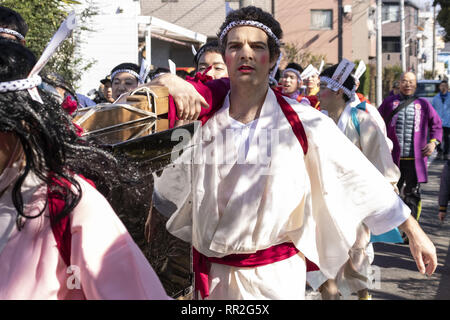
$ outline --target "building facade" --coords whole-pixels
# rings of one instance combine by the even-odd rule
[[[282,26],[284,33],[284,42],[295,45],[299,50],[317,55],[324,55],[326,63],[336,64],[343,58],[351,60],[363,60],[366,64],[374,62],[376,52],[375,11],[375,0],[338,0],[308,1],[276,0],[275,16]]]
[[[231,9],[239,9],[239,0],[149,0],[140,0],[141,8],[141,14],[145,16],[152,16],[200,33],[207,35],[208,39],[216,39],[219,28],[225,20],[226,14],[226,8],[227,2]],[[252,1],[245,1],[246,4],[250,4],[259,7],[268,12],[272,12],[273,0],[254,0]]]
[[[390,66],[401,66],[400,16],[400,0],[382,0],[382,48],[383,60],[382,58],[383,67]],[[406,68],[408,71],[417,72],[418,70],[419,56],[419,39],[420,35],[419,22],[419,8],[409,1],[405,1],[404,11],[405,21],[405,46]]]

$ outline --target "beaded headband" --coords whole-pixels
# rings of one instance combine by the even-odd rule
[[[278,47],[279,46],[281,45],[280,41],[277,36],[273,33],[271,29],[262,23],[258,22],[259,21],[247,20],[242,20],[238,21],[234,21],[227,25],[227,26],[222,32],[219,38],[222,43],[224,38],[231,29],[240,26],[251,26],[256,27],[266,32],[267,35],[274,39]]]
[[[354,90],[350,90],[341,84],[334,80],[328,77],[322,76],[321,75],[320,80],[327,83],[328,84],[327,87],[334,91],[336,91],[340,89],[342,89],[345,94],[351,99],[354,97]]]
[[[297,78],[298,78],[298,82],[302,81],[301,80],[301,75],[299,71],[295,69],[291,68],[286,68],[283,72],[283,77],[285,73],[285,72],[289,71],[290,72],[294,72],[292,73],[296,74]]]
[[[128,69],[121,69],[117,70],[111,74],[111,80],[114,81],[114,78],[117,74],[122,73],[128,73],[132,75],[137,79],[139,83],[143,83],[143,82],[139,74],[136,72],[132,70]]]
[[[14,30],[6,28],[0,28],[0,33],[4,33],[12,35],[16,37],[20,40],[24,40],[25,38],[22,34]]]
[[[354,99],[354,94],[356,91],[356,86],[353,86],[352,90],[346,88],[343,84],[347,79],[354,68],[355,64],[344,58],[339,64],[331,78],[324,76],[320,76],[320,80],[327,83],[327,87],[336,92],[340,89],[345,93],[348,97],[352,102]]]
[[[0,93],[10,92],[22,90],[28,90],[29,93],[32,99],[43,104],[43,102],[36,87],[42,83],[42,79],[38,75],[61,44],[71,33],[76,26],[76,15],[73,10],[66,18],[45,48],[40,58],[30,72],[27,78],[18,80],[4,82],[0,82]],[[0,28],[0,32],[11,34],[17,36],[20,40],[24,39],[23,35],[13,30],[2,28]]]
[[[29,78],[5,82],[0,82],[0,93],[4,93],[9,92],[25,90],[34,88],[38,86],[42,83],[42,80],[40,76],[36,75],[33,76]]]

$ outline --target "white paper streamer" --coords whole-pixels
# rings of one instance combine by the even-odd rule
[[[38,75],[56,51],[61,44],[71,33],[76,27],[76,15],[74,10],[69,15],[59,28],[50,41],[36,64],[33,68],[28,76],[28,78]],[[43,103],[41,98],[36,87],[28,90],[33,100]]]
[[[357,80],[359,80],[362,75],[363,75],[366,70],[366,66],[364,62],[364,61],[361,60],[358,65],[357,69],[354,75],[354,78]]]
[[[169,67],[171,74],[176,75],[176,65],[172,60],[168,59]]]
[[[310,63],[301,74],[302,81],[310,77],[315,73],[318,73],[318,70],[311,64]]]
[[[141,62],[141,67],[139,76],[140,82],[141,83],[145,83],[145,79],[146,80],[148,75],[150,72],[151,65],[143,58]]]

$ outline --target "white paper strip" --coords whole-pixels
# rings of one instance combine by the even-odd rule
[[[364,62],[364,61],[361,60],[354,75],[355,79],[359,80],[362,75],[363,75],[366,70],[366,66]]]
[[[169,67],[171,74],[177,75],[176,74],[176,65],[172,60],[168,59]]]

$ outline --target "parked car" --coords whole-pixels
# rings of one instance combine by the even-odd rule
[[[417,84],[417,88],[415,94],[419,97],[424,97],[428,99],[430,103],[435,95],[439,93],[439,85],[441,81],[442,80],[418,80]]]

